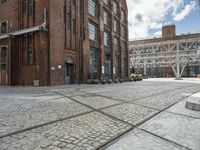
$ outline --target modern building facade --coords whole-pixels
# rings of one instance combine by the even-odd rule
[[[129,42],[129,53],[131,61],[131,68],[133,72],[142,74],[146,75],[150,77],[174,77],[178,78],[183,77],[197,77],[198,74],[200,74],[200,33],[191,33],[176,35],[176,29],[175,25],[166,25],[168,26],[163,26],[162,31],[162,37],[151,38],[147,39],[134,40]]]
[[[113,79],[126,77],[129,73],[128,44],[128,14],[127,5],[125,0],[0,0],[0,53],[0,85],[29,85],[38,84],[42,86],[45,85],[56,85],[71,84],[81,82],[85,83],[87,79],[98,79],[106,77]]]

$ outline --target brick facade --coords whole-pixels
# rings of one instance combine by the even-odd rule
[[[110,0],[110,5],[106,6],[102,0],[97,2],[98,13],[97,17],[92,17],[88,12],[88,0],[25,0],[6,0],[6,2],[0,4],[0,10],[4,13],[0,13],[0,23],[6,21],[7,23],[7,32],[0,34],[0,48],[2,49],[6,46],[6,56],[1,56],[0,81],[0,85],[33,85],[35,81],[39,81],[40,86],[51,85],[61,85],[65,84],[78,83],[79,79],[83,84],[89,77],[90,65],[90,48],[93,47],[97,48],[99,52],[98,58],[98,65],[97,78],[105,77],[103,69],[105,61],[105,53],[109,53],[111,57],[111,64],[110,68],[111,72],[110,78],[120,78],[128,76],[129,68],[128,63],[128,27],[127,14],[128,16],[126,1],[122,0],[116,1],[119,5],[119,12],[124,11],[125,15],[126,21],[122,20],[122,15],[115,16],[113,12],[113,0]],[[110,28],[106,29],[110,32],[111,37],[109,49],[104,46],[104,32],[105,28],[103,24],[103,14],[104,10],[108,11],[111,16]],[[119,48],[120,50],[118,54],[120,58],[120,75],[115,77],[115,51],[113,45],[113,39],[115,35],[119,38]],[[98,27],[98,41],[93,41],[89,39],[88,22],[93,21]],[[45,13],[47,18],[47,25],[45,30],[39,30],[28,33],[21,33],[16,36],[12,36],[13,32],[25,29],[29,30],[44,23]],[[113,18],[116,18],[119,22],[119,32],[115,33],[113,30]],[[122,26],[126,27],[126,37],[122,39]],[[122,49],[122,42],[126,43],[126,47]],[[5,38],[2,37],[7,34],[9,34],[9,36]]]

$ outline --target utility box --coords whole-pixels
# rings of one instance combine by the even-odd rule
[[[39,80],[33,80],[33,85],[35,86],[39,86]]]

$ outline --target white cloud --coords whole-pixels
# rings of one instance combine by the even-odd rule
[[[182,11],[178,12],[179,13],[174,14],[174,20],[176,21],[180,21],[184,19],[185,17],[189,15],[191,11],[195,9],[196,3],[197,2],[191,1],[190,4],[187,4]]]
[[[161,36],[162,35],[162,31],[160,29],[158,32],[157,30],[154,34],[154,36]]]
[[[191,2],[189,6],[186,5],[185,7],[184,2],[184,0],[127,0],[127,2],[129,10],[129,38],[131,39],[141,37],[153,36],[149,34],[149,30],[153,29],[154,31],[158,33],[154,33],[153,35],[158,34],[162,26],[162,24],[165,24],[166,18],[170,15],[172,18],[179,15],[176,14],[180,14],[181,8],[183,8],[187,7],[187,12],[182,13],[179,17],[177,18],[181,18],[180,16],[183,16],[188,13],[191,12],[191,7],[190,9],[192,3]]]

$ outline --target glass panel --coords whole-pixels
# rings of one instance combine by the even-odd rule
[[[116,59],[115,62],[116,60],[115,65],[115,76],[118,77],[120,76],[120,56],[116,55]]]
[[[98,57],[98,49],[94,48],[91,47],[90,50],[90,78],[97,78],[98,68],[99,63],[98,60],[99,62]]]
[[[6,55],[6,47],[1,47],[0,50],[0,57],[5,57]]]
[[[104,44],[105,46],[109,46],[110,44],[110,36],[108,32],[104,32]]]
[[[97,4],[96,0],[89,0],[88,3],[88,13],[91,15],[96,17],[97,15]]]
[[[97,41],[97,26],[91,23],[89,23],[89,39],[92,40]]]
[[[109,54],[105,54],[105,60],[104,64],[105,70],[104,68],[105,72],[105,77],[110,77],[111,73],[111,64],[110,55]]]

